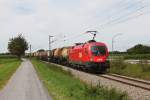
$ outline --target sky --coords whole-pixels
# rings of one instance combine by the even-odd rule
[[[74,45],[74,43],[85,42],[92,39],[92,34],[86,34],[85,31],[98,31],[96,39],[97,41],[106,43],[110,51],[112,50],[112,39],[114,39],[114,50],[125,51],[129,48],[137,44],[141,44],[150,45],[150,0],[0,0],[0,52],[7,52],[7,47],[9,39],[15,37],[19,34],[21,34],[27,39],[28,43],[32,45],[32,51],[35,51],[39,49],[48,49],[48,45],[49,35],[55,36],[51,40],[55,42],[51,43],[52,49],[55,48]]]

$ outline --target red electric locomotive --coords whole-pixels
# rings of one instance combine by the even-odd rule
[[[100,42],[96,42],[95,40],[91,40],[86,43],[82,44],[78,44],[69,49],[69,63],[74,64],[72,65],[83,67],[89,69],[93,71],[102,72],[106,70],[109,66],[109,62],[107,61],[108,55],[109,55],[108,50],[105,44]]]

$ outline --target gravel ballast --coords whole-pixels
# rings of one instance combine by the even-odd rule
[[[52,63],[50,63],[62,68],[63,70],[71,72],[74,76],[87,84],[95,86],[100,84],[104,86],[107,86],[109,88],[115,88],[119,91],[126,92],[132,100],[150,100],[150,91],[139,88],[132,86],[128,85],[118,82],[104,78],[96,75],[80,71],[67,67],[60,65]]]

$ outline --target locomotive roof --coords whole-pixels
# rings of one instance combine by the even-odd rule
[[[77,48],[76,49],[83,47],[85,45],[105,45],[105,43],[99,42],[89,41],[91,42],[81,43],[83,44],[73,46],[73,48]]]

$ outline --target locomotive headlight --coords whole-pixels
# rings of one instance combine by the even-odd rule
[[[93,61],[93,58],[90,58],[90,61]]]
[[[101,58],[99,58],[98,61],[100,61],[100,62],[104,60]]]

